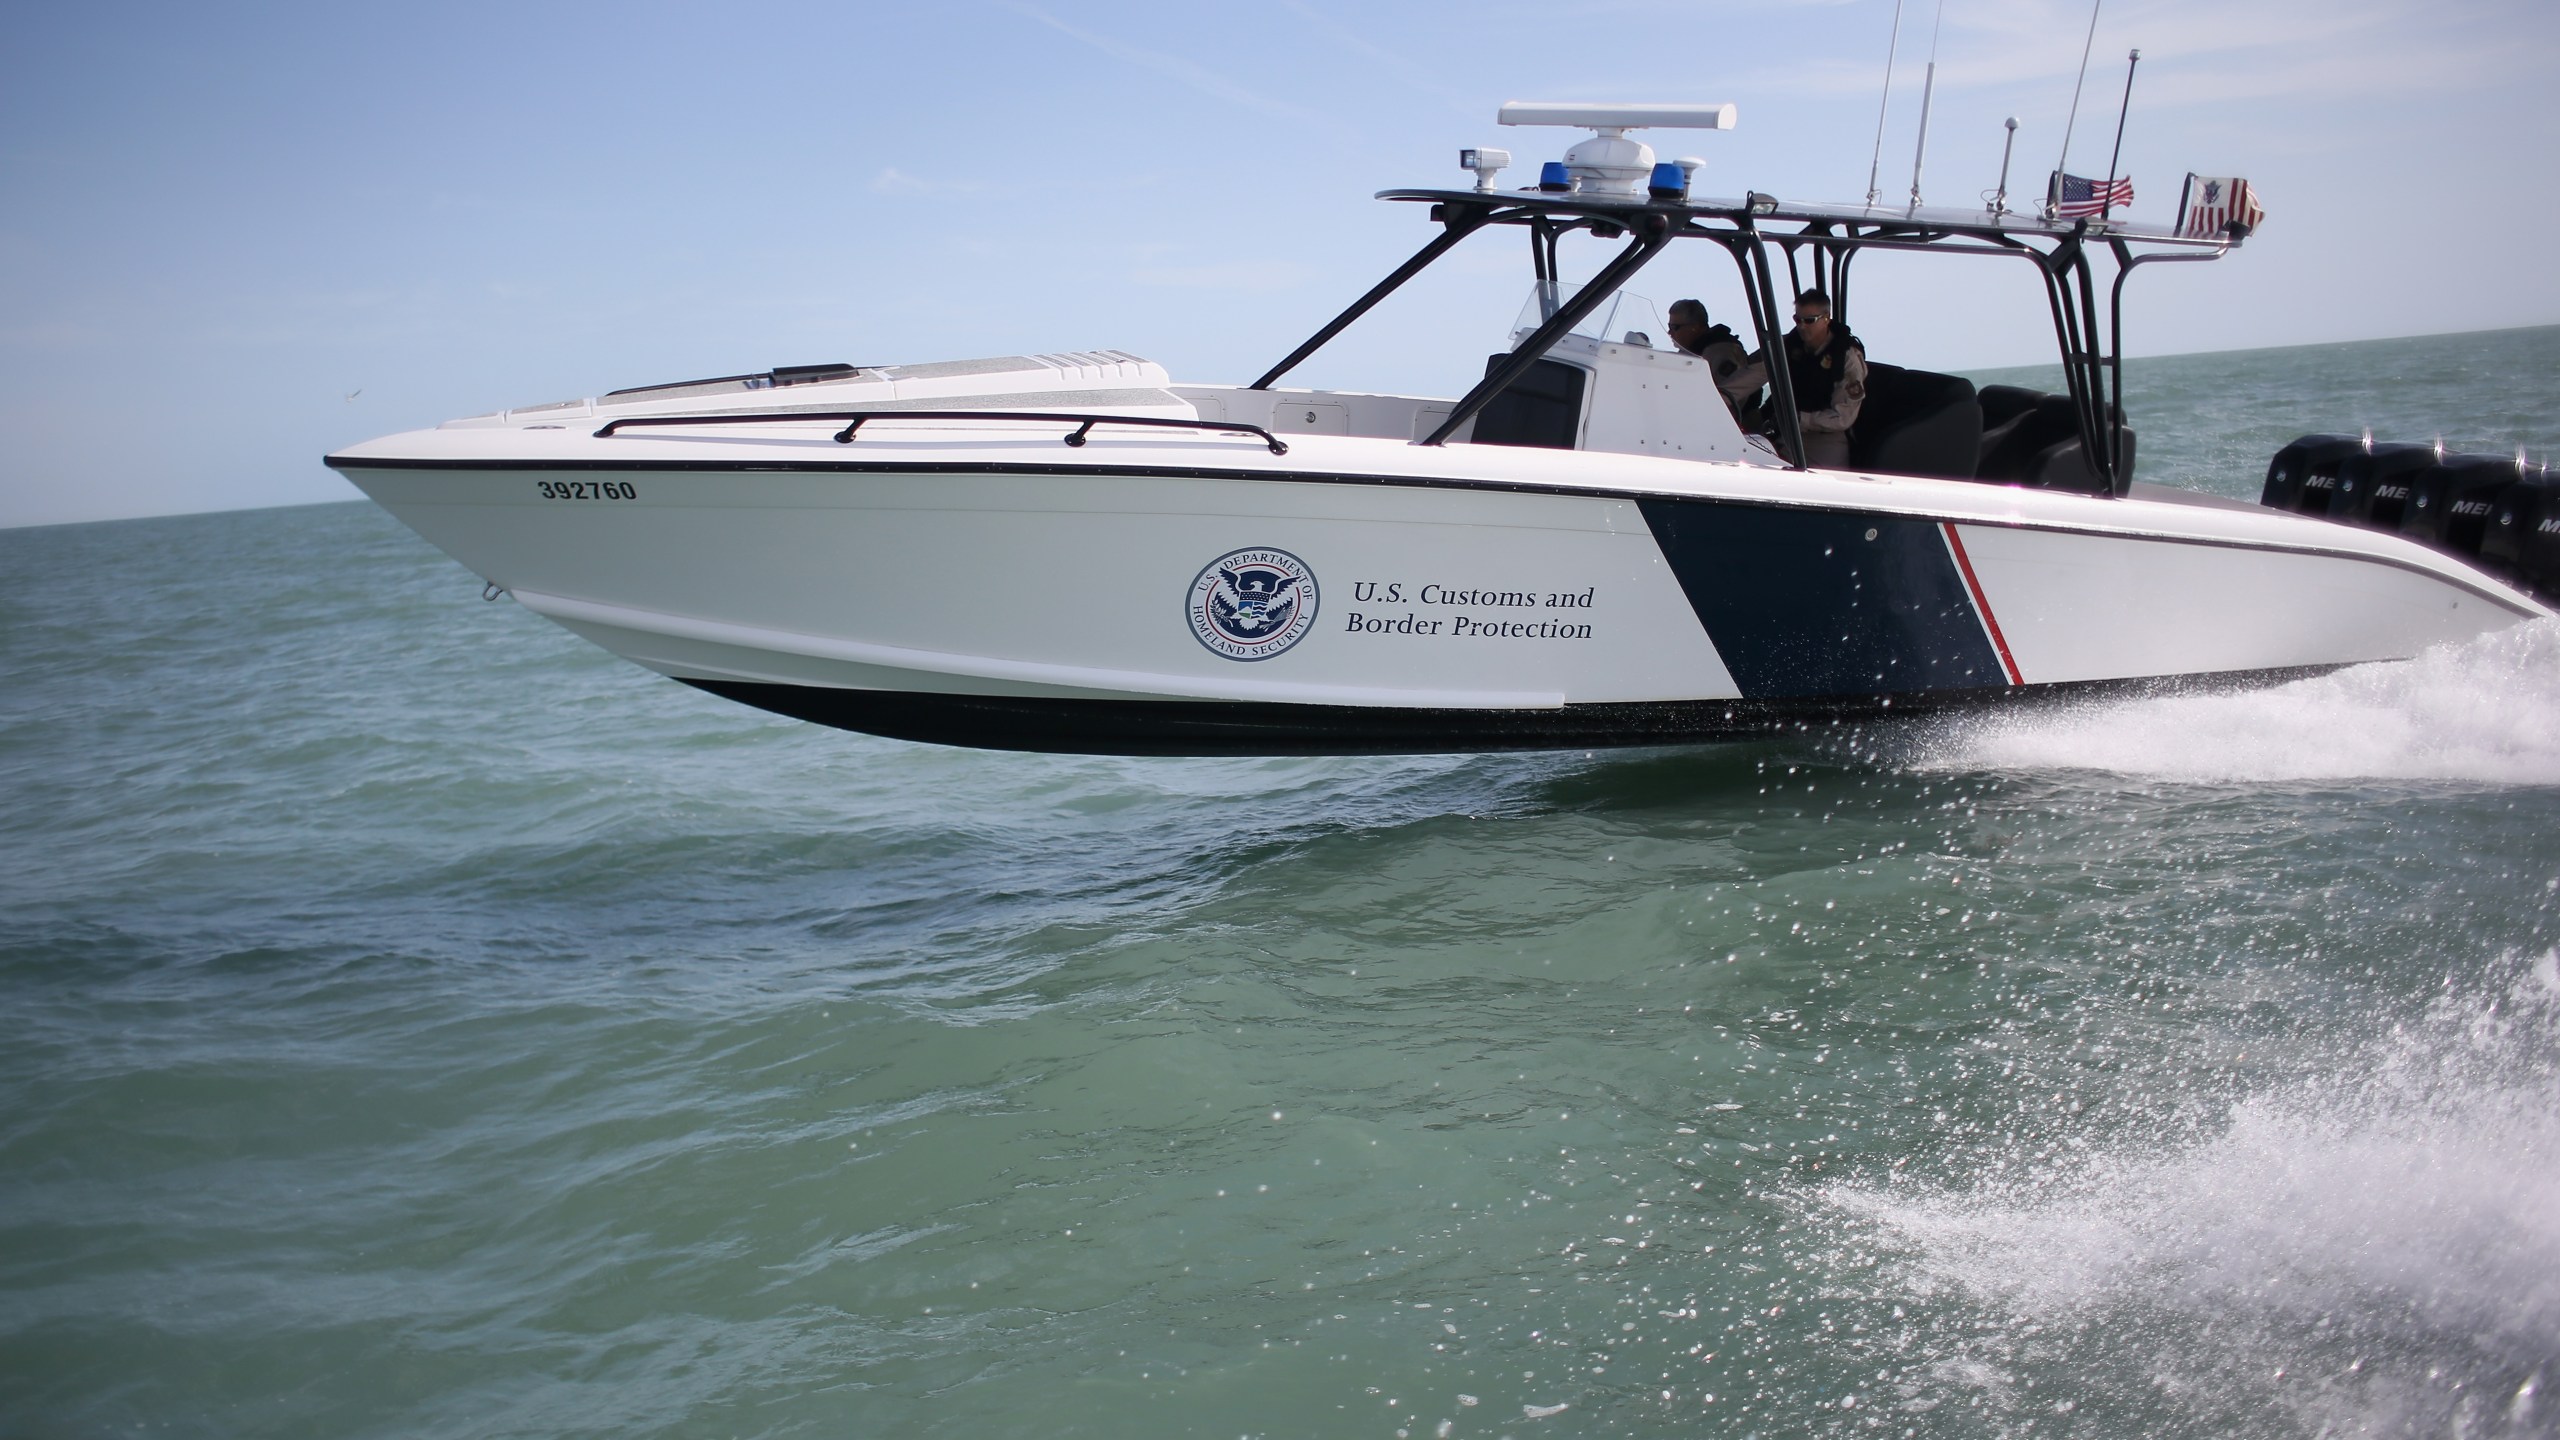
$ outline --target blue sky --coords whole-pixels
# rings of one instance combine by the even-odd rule
[[[349,498],[317,458],[330,447],[463,414],[678,378],[829,361],[876,363],[1101,346],[1148,354],[1188,380],[1247,380],[1426,238],[1421,215],[1367,198],[1386,186],[1461,183],[1460,145],[1505,145],[1528,174],[1574,136],[1492,124],[1503,99],[1732,100],[1735,133],[1647,136],[1666,154],[1702,154],[1701,192],[1848,199],[1865,191],[1894,0],[1415,4],[1313,0],[1209,4],[948,1],[931,5],[17,6],[0,70],[0,526]],[[2249,175],[2273,212],[2265,232],[2229,262],[2146,272],[2135,284],[2131,352],[2166,353],[2560,322],[2560,276],[2542,259],[2558,232],[2560,6],[2545,0],[2104,0],[2072,168],[2102,174],[2127,47],[2144,50],[2122,168],[2137,180],[2136,218],[2167,219],[2184,172]],[[1884,141],[1884,191],[1907,192],[1921,68],[1934,37],[1939,71],[1924,189],[1931,203],[1973,203],[1997,175],[2003,115],[2022,119],[2014,190],[2033,191],[2055,159],[2090,11],[2081,0],[1904,2],[1900,59]],[[1523,248],[1480,237],[1294,377],[1300,383],[1455,394],[1497,345],[1528,281]],[[2049,359],[2041,297],[2024,265],[1862,263],[1856,324],[1879,358],[1949,369]],[[1722,313],[1731,282],[1676,253],[1636,283],[1660,302],[1695,292]]]

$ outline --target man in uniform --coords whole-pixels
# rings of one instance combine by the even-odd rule
[[[1783,344],[1806,451],[1805,462],[1815,468],[1844,468],[1849,462],[1849,429],[1854,425],[1866,393],[1867,369],[1863,346],[1845,327],[1834,323],[1830,298],[1820,289],[1807,289],[1796,299],[1794,328],[1784,338]],[[1732,382],[1756,387],[1768,380],[1765,358],[1754,356]]]
[[[1701,301],[1692,298],[1674,301],[1669,310],[1668,333],[1682,351],[1707,361],[1711,376],[1730,409],[1738,410],[1739,402],[1757,390],[1757,383],[1737,393],[1731,385],[1747,365],[1747,352],[1731,328],[1711,323]]]

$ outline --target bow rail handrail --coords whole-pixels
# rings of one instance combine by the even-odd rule
[[[1095,426],[1110,425],[1247,433],[1260,438],[1274,456],[1288,453],[1288,445],[1263,427],[1247,423],[1166,417],[1101,415],[1011,411],[869,410],[861,411],[738,413],[711,415],[655,415],[620,417],[595,430],[593,438],[607,438],[623,427],[802,422],[811,421],[846,422],[832,437],[839,444],[850,444],[864,423],[877,420],[1014,421],[1067,424],[1077,427],[1062,439],[1069,447],[1082,447]]]

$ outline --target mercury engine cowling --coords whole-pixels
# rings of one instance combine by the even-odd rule
[[[2323,434],[2304,436],[2279,450],[2270,464],[2261,505],[2399,533],[2435,549],[2468,558],[2549,600],[2560,601],[2560,478],[2515,456],[2449,455],[2430,445],[2378,444],[2362,439]]]
[[[2501,492],[2522,478],[2522,469],[2512,456],[2449,455],[2415,475],[2401,533],[2435,548],[2476,559],[2487,523]]]
[[[2435,464],[2440,457],[2434,446],[2402,443],[2361,446],[2344,457],[2336,467],[2336,485],[2329,498],[2329,517],[2386,531],[2400,530],[2418,475]]]
[[[2500,491],[2485,525],[2479,553],[2484,567],[2508,576],[2541,594],[2560,595],[2560,478],[2545,471],[2524,477]]]
[[[2270,463],[2260,503],[2270,508],[2320,515],[2328,514],[2330,496],[2334,492],[2338,468],[2349,455],[2360,452],[2366,443],[2359,438],[2324,434],[2305,435],[2279,450]]]

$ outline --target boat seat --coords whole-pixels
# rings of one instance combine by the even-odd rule
[[[1586,372],[1577,366],[1542,358],[1478,411],[1471,435],[1472,443],[1567,449],[1575,448],[1581,422]],[[1489,356],[1485,370],[1488,375],[1512,357],[1507,352]]]
[[[1983,421],[1986,431],[2005,423],[2033,407],[2044,394],[2026,387],[2003,385],[1990,385],[1979,388],[1977,397],[1983,411]]]
[[[2091,465],[2078,436],[2074,434],[2052,444],[2027,459],[2019,479],[2023,483],[2034,487],[2107,494],[2107,486]],[[2122,431],[2125,477],[2129,480],[2134,468],[2137,452],[2137,435],[2130,427]]]
[[[1980,443],[1976,471],[1977,478],[2006,481],[2021,480],[2030,460],[2060,440],[2077,439],[2077,425],[2068,396],[2036,393],[2031,402],[2016,409],[1997,425],[1987,428]]]
[[[1851,435],[1851,467],[1878,472],[1971,479],[1982,434],[1983,414],[1972,383],[1960,377],[1869,362],[1867,393]]]
[[[1983,432],[1975,478],[2045,488],[2099,493],[2106,490],[2081,446],[2075,409],[2068,394],[2041,394],[2002,423]],[[2136,435],[2129,428],[2123,432],[2126,451],[2125,477],[2132,475]]]

